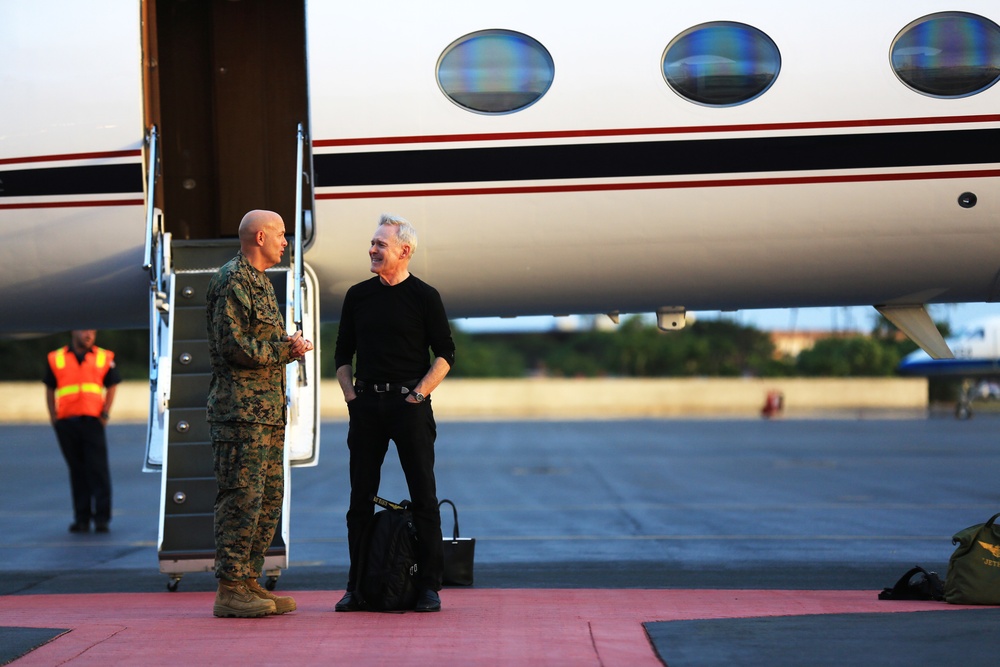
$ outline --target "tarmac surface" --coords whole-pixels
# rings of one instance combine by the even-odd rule
[[[931,601],[879,601],[876,595],[916,563],[945,576],[953,534],[1000,511],[998,417],[987,415],[964,422],[952,419],[519,421],[439,423],[437,462],[439,495],[458,505],[462,537],[476,537],[475,586],[442,590],[443,610],[437,614],[332,613],[346,579],[347,456],[345,422],[324,422],[319,467],[292,469],[289,569],[281,574],[275,593],[294,595],[298,611],[264,619],[215,619],[210,612],[216,584],[211,573],[185,574],[175,593],[157,564],[160,475],[141,473],[146,427],[138,423],[109,427],[115,511],[110,534],[72,535],[68,477],[51,428],[40,425],[0,425],[0,664],[31,665],[369,664],[396,665],[889,665],[992,664],[1000,607],[964,607]],[[408,496],[393,453],[387,456],[380,495],[395,501]]]

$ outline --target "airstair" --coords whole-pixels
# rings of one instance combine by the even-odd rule
[[[153,208],[150,196],[147,225],[150,239],[146,261],[151,273],[150,306],[150,401],[145,471],[161,473],[161,491],[158,542],[159,571],[169,576],[168,589],[175,592],[184,573],[214,571],[214,503],[217,492],[207,414],[207,398],[211,373],[207,335],[206,296],[208,283],[219,268],[237,254],[240,244],[234,239],[174,241],[163,229],[163,213]],[[266,587],[273,590],[281,571],[289,566],[290,467],[317,465],[319,450],[319,346],[303,360],[286,366],[288,417],[285,434],[285,492],[280,524],[265,558]],[[300,327],[306,339],[317,341],[319,334],[318,296],[315,275],[302,261],[303,228],[311,223],[308,211],[302,211],[297,197],[295,240],[290,258],[265,272],[272,282],[290,334]],[[155,130],[147,148],[155,156]],[[151,174],[147,197],[153,189]]]

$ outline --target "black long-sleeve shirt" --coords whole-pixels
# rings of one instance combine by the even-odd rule
[[[378,276],[352,286],[345,295],[334,356],[337,368],[350,364],[356,352],[355,377],[366,382],[401,382],[423,378],[430,366],[429,348],[434,357],[441,357],[453,367],[455,356],[455,347],[446,313],[438,291],[411,274],[408,278],[394,286],[384,285]]]

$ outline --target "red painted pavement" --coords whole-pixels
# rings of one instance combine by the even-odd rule
[[[220,619],[212,616],[213,592],[183,593],[3,596],[0,608],[0,626],[66,628],[71,630],[13,663],[18,667],[62,665],[82,666],[141,665],[373,665],[430,667],[523,665],[618,667],[662,667],[641,624],[656,621],[882,612],[893,613],[967,608],[938,602],[877,601],[877,591],[546,589],[447,589],[442,592],[443,611],[421,614],[335,613],[331,610],[343,591],[290,591],[299,606],[295,613],[258,619]]]

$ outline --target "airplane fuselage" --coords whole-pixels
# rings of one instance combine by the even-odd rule
[[[380,212],[407,216],[420,233],[411,271],[441,291],[451,317],[653,311],[666,307],[701,310],[994,301],[1000,296],[1000,85],[957,96],[920,91],[909,80],[900,40],[921,29],[917,21],[943,12],[938,2],[818,4],[715,2],[687,4],[629,1],[600,6],[512,1],[488,8],[450,3],[308,3],[303,9],[305,44],[301,91],[305,107],[288,106],[307,127],[311,160],[309,207],[314,221],[305,258],[319,279],[323,319],[336,320],[346,288],[369,276],[366,250]],[[3,9],[0,70],[7,101],[0,113],[0,333],[147,326],[149,275],[141,268],[146,234],[144,142],[148,126],[157,124],[163,145],[164,225],[177,238],[230,237],[242,208],[270,205],[264,189],[291,187],[296,174],[268,157],[273,134],[265,139],[236,111],[218,115],[233,89],[247,89],[233,64],[254,61],[239,44],[207,54],[202,88],[179,75],[187,65],[168,55],[173,4],[106,0],[103,8],[50,1]],[[535,78],[515,91],[535,99],[477,98],[482,92],[448,72],[488,77],[487,68],[459,50],[463,39],[525,36]],[[675,56],[687,36],[707,27],[747,41],[757,71],[698,78],[698,67],[717,67],[729,52]],[[950,9],[983,19],[986,57],[1000,59],[988,40],[1000,14],[993,0],[968,0]],[[204,119],[185,119],[193,101],[171,101],[188,89],[210,91]],[[191,147],[205,144],[188,129],[209,127],[212,159],[184,164]],[[160,28],[157,63],[141,19],[153,4]],[[269,165],[236,185],[226,179],[241,162]],[[213,222],[187,220],[204,207],[191,197],[209,189]],[[721,83],[727,75],[737,82],[719,94],[683,84]],[[276,77],[267,95],[280,97],[282,77]],[[90,29],[94,16],[101,16],[100,38]]]

